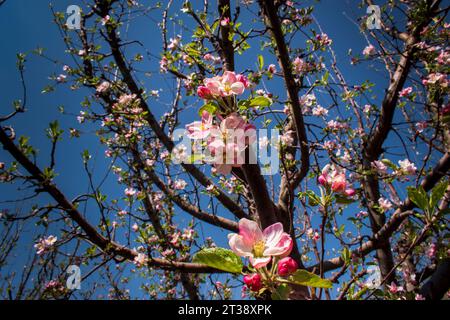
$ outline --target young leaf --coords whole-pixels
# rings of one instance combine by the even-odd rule
[[[431,193],[430,202],[429,200],[431,210],[437,206],[439,202],[444,196],[446,190],[448,186],[448,182],[446,181],[444,181],[437,185],[433,188]]]
[[[330,280],[320,278],[318,275],[314,274],[302,269],[296,271],[293,275],[289,277],[289,281],[290,281],[297,284],[311,287],[326,288],[332,288],[332,284]]]
[[[267,107],[271,105],[272,103],[271,99],[268,98],[263,96],[258,96],[260,97],[256,97],[250,100],[250,107]]]
[[[217,105],[211,102],[208,103],[204,105],[199,109],[198,113],[201,118],[203,111],[206,111],[212,116],[216,113],[217,109]]]
[[[408,190],[408,196],[415,205],[419,208],[425,212],[427,211],[428,207],[428,198],[426,193],[423,189],[422,187],[417,188],[409,187]]]
[[[198,252],[194,255],[193,262],[205,264],[211,267],[232,273],[239,273],[242,271],[243,265],[241,258],[232,251],[227,249],[221,248],[205,248]]]
[[[260,70],[262,70],[264,66],[264,59],[262,55],[259,55],[258,58],[258,65]]]

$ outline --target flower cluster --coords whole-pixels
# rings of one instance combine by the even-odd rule
[[[343,194],[347,196],[352,196],[355,194],[355,190],[349,187],[349,184],[346,178],[345,169],[339,168],[332,164],[327,164],[322,170],[321,174],[318,179],[318,181],[323,187],[330,188],[332,192]]]
[[[201,117],[201,121],[196,121],[186,126],[187,136],[193,140],[199,140],[206,143],[206,150],[211,157],[205,160],[214,164],[215,172],[222,174],[229,174],[233,167],[240,167],[244,163],[245,157],[245,151],[248,145],[256,141],[256,136],[255,127],[249,123],[236,112],[234,102],[230,106],[226,100],[229,97],[242,94],[249,85],[247,78],[243,75],[228,71],[225,71],[223,75],[210,78],[204,80],[204,85],[198,87],[197,92],[199,97],[206,100],[211,100],[220,105],[225,109],[226,116],[222,116],[219,112],[203,110]]]
[[[277,281],[278,277],[286,277],[296,272],[298,265],[296,261],[290,257],[288,257],[292,250],[293,246],[293,241],[289,234],[284,231],[281,223],[275,223],[262,230],[256,222],[244,218],[239,221],[239,233],[228,234],[230,248],[239,256],[249,258],[250,263],[256,272],[244,275],[243,281],[250,290],[257,292],[266,285],[270,285],[272,281]],[[272,268],[266,268],[272,261]]]

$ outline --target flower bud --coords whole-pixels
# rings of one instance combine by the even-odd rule
[[[197,89],[197,93],[200,98],[205,99],[210,99],[212,95],[210,89],[204,86],[199,86]]]
[[[296,261],[290,257],[285,257],[278,262],[278,274],[281,276],[285,276],[289,275],[293,273],[298,269],[298,265]]]
[[[260,274],[256,273],[248,275],[246,275],[244,276],[243,280],[244,282],[251,291],[259,291],[262,287],[261,277]]]

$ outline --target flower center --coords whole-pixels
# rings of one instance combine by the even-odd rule
[[[265,242],[263,241],[258,241],[253,247],[253,255],[258,258],[259,257],[263,257],[263,255],[265,247]]]

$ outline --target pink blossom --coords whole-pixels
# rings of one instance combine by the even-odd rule
[[[381,209],[384,211],[390,210],[393,206],[391,202],[389,200],[382,197],[381,196],[378,200],[378,203]]]
[[[104,93],[108,91],[110,89],[111,85],[108,81],[103,81],[102,83],[97,86],[96,91],[98,93]]]
[[[286,132],[280,137],[282,143],[287,146],[292,146],[294,143],[294,131],[290,130]]]
[[[247,122],[235,112],[223,119],[219,126],[214,126],[210,128],[210,134],[208,142],[208,148],[214,158],[212,161],[218,173],[225,174],[231,173],[232,167],[239,167],[243,164],[245,159],[244,154],[246,146],[256,141],[256,136],[255,127]]]
[[[450,63],[450,52],[442,50],[441,51],[439,55],[436,59],[437,63],[441,65],[449,65]]]
[[[371,45],[366,46],[362,52],[363,55],[368,56],[372,55],[376,53],[376,50],[374,46],[370,44]]]
[[[57,237],[51,235],[46,238],[41,238],[34,246],[34,248],[38,251],[36,252],[39,256],[40,255],[49,251],[57,241]]]
[[[164,55],[160,61],[160,72],[163,73],[167,72],[168,68],[167,70],[168,64],[168,60]]]
[[[431,259],[433,259],[435,256],[437,251],[437,247],[435,243],[432,243],[428,249],[427,252],[427,256]]]
[[[285,257],[289,255],[293,246],[293,242],[289,234],[285,233],[283,230],[283,225],[278,222],[268,227],[262,231],[256,222],[244,218],[239,221],[239,234],[229,234],[228,236],[230,248],[238,255],[244,257],[249,257],[250,263],[256,268],[264,267],[271,261],[271,257],[274,256]]]
[[[101,22],[103,26],[107,24],[110,20],[110,17],[111,16],[107,15],[101,19]]]
[[[137,267],[141,267],[143,266],[147,263],[148,259],[146,255],[142,253],[138,253],[136,257],[135,255],[134,262]]]
[[[223,18],[220,22],[221,26],[223,27],[228,26],[230,22],[230,18],[228,17]]]
[[[278,264],[277,268],[279,276],[286,276],[292,274],[298,269],[298,265],[296,261],[290,257],[286,257],[282,259],[278,262]]]
[[[398,286],[393,282],[392,281],[391,285],[387,285],[387,288],[388,286],[390,292],[394,294],[399,293],[397,292],[402,292],[404,290],[402,286]]]
[[[244,84],[240,81],[238,79],[235,73],[230,71],[225,71],[223,76],[218,76],[211,78],[205,79],[204,82],[205,85],[210,91],[214,96],[220,96],[224,97],[232,95],[239,95],[243,93],[245,89]]]
[[[205,99],[210,99],[212,98],[212,94],[210,90],[207,87],[203,86],[199,86],[197,89],[197,94],[200,98]]]
[[[376,160],[372,162],[371,166],[381,175],[387,174],[387,166],[381,161]]]
[[[274,64],[270,64],[268,67],[268,69],[267,69],[269,73],[273,73],[272,74],[276,72],[276,66]]]
[[[402,160],[398,161],[400,168],[400,174],[410,175],[414,175],[415,174],[417,170],[416,166],[407,159]]]
[[[172,51],[177,49],[180,44],[181,36],[178,35],[174,38],[176,39],[170,38],[170,42],[167,48]]]
[[[321,174],[318,179],[319,183],[324,186],[331,189],[334,192],[344,194],[348,196],[351,196],[355,194],[354,190],[348,187],[348,185],[345,174],[345,169],[338,168],[333,164],[327,164],[322,170]]]
[[[139,226],[135,223],[134,223],[131,228],[134,232],[137,232],[139,230]]]
[[[252,291],[259,291],[262,287],[261,275],[257,273],[255,273],[253,274],[244,276],[243,280],[247,287]]]
[[[131,188],[126,188],[124,192],[126,196],[131,197],[135,195],[137,191],[135,189]]]
[[[413,91],[412,87],[409,87],[405,88],[399,92],[399,96],[401,97],[405,97],[409,96],[412,92]]]
[[[426,300],[422,295],[418,294],[415,295],[415,300]]]
[[[203,111],[202,116],[202,120],[200,121],[196,121],[192,123],[187,125],[186,128],[188,137],[195,140],[207,138],[210,134],[211,132],[211,128],[213,128],[213,123],[212,125],[213,118],[207,111]]]
[[[417,132],[420,133],[421,133],[427,128],[428,124],[426,121],[420,121],[419,123],[418,121],[415,125],[417,129]]]
[[[447,77],[445,74],[437,73],[430,73],[427,78],[422,81],[423,84],[426,85],[434,84],[438,84],[442,87],[446,88],[448,86],[448,82]]]
[[[250,86],[250,82],[249,82],[247,77],[245,75],[239,74],[236,76],[238,82],[239,80],[242,84],[243,82],[244,87],[247,88]]]
[[[173,185],[173,188],[177,190],[181,190],[185,189],[187,185],[186,181],[182,180],[183,179],[179,179],[175,181]]]
[[[312,111],[312,114],[315,116],[326,116],[328,114],[328,110],[319,105],[315,107],[314,107]]]

